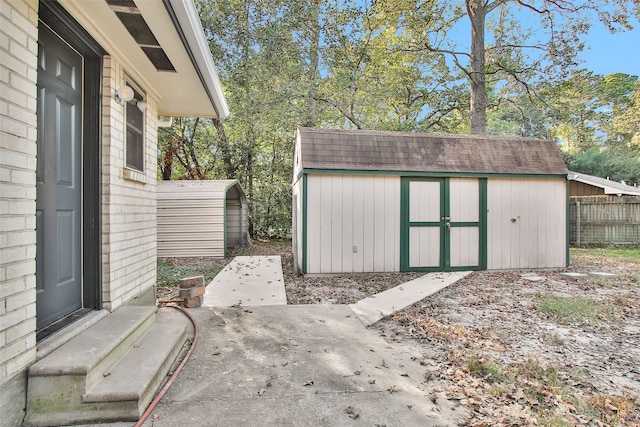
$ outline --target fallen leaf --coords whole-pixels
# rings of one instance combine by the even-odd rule
[[[353,419],[354,419],[358,418],[361,412],[360,409],[357,408],[352,406],[348,406],[346,409],[346,413]]]
[[[314,384],[314,382],[312,381],[308,381],[304,383],[303,386],[310,386]]]

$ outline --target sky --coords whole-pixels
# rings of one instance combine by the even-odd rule
[[[634,30],[621,33],[610,34],[604,26],[600,25],[594,25],[591,30],[587,42],[587,49],[581,53],[580,59],[585,61],[580,68],[586,68],[597,74],[605,75],[620,72],[632,75],[640,76],[640,23],[634,22]]]

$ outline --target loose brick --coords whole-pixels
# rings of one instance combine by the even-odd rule
[[[181,289],[180,292],[180,298],[193,298],[199,296],[204,295],[206,289],[204,285],[200,285],[202,286],[196,286],[191,288]]]
[[[185,298],[184,301],[184,306],[187,308],[192,308],[201,307],[203,302],[203,295],[202,295],[192,298]]]
[[[183,289],[199,286],[204,286],[204,276],[193,276],[195,277],[184,278],[180,280],[179,285],[180,288]]]

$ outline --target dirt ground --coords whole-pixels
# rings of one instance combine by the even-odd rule
[[[571,268],[551,271],[534,271],[476,272],[438,294],[420,302],[375,325],[388,340],[412,341],[420,345],[424,354],[425,381],[438,381],[444,395],[469,409],[472,416],[462,425],[475,426],[605,426],[640,426],[640,263],[615,262],[582,253],[573,255]],[[417,273],[342,276],[308,279],[287,275],[286,288],[288,301],[293,304],[350,303],[417,277]],[[576,280],[563,279],[559,273],[566,271],[587,273],[597,271],[617,274],[613,279],[589,277]],[[289,254],[283,253],[283,264],[287,272]]]
[[[606,259],[584,250],[572,255],[571,267],[563,270],[527,271],[475,272],[448,288],[374,325],[388,341],[407,341],[420,348],[425,373],[424,381],[435,388],[439,397],[466,408],[471,415],[460,426],[640,426],[640,263]],[[291,255],[288,244],[258,243],[246,255],[277,254],[282,256],[287,299],[290,304],[347,304],[413,279],[419,273],[364,274],[305,279],[292,274]],[[588,273],[597,271],[617,274],[613,279],[591,277],[574,280],[564,279],[558,274],[565,271]]]

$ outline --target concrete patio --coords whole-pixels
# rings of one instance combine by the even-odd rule
[[[408,343],[390,342],[381,337],[377,331],[366,326],[451,284],[469,273],[432,273],[353,305],[287,305],[280,257],[237,257],[207,286],[203,307],[189,310],[199,326],[199,342],[184,369],[144,425],[148,427],[175,426],[287,426],[398,425],[443,426],[454,425],[464,415],[457,404],[446,399],[424,376],[421,350]]]

